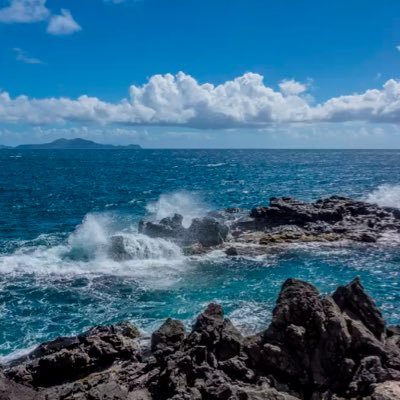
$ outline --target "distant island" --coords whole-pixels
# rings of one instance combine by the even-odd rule
[[[97,149],[101,150],[106,149],[135,149],[137,150],[142,149],[140,145],[134,144],[127,145],[125,146],[121,145],[101,144],[90,140],[86,140],[81,138],[71,139],[66,139],[62,138],[53,141],[49,143],[37,144],[26,144],[15,146],[15,147],[0,145],[0,149],[16,149],[20,150],[31,149],[35,150],[38,149],[50,149],[65,150],[69,149],[74,150],[90,150]]]

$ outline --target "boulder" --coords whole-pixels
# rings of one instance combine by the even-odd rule
[[[231,257],[238,256],[238,250],[234,247],[230,247],[226,249],[225,252],[226,255]]]
[[[174,214],[173,216],[164,218],[157,222],[141,220],[139,223],[139,232],[151,237],[159,238],[172,239],[179,239],[183,238],[186,234],[186,230],[182,224],[183,220],[183,216],[179,214]]]
[[[153,332],[151,339],[151,350],[154,352],[158,352],[165,353],[165,351],[171,352],[178,350],[181,346],[185,337],[185,327],[181,321],[168,318],[161,327],[157,330]]]
[[[203,218],[195,218],[189,228],[187,233],[187,237],[190,241],[195,242],[199,242],[202,246],[207,247],[216,246],[222,244],[226,240],[229,230],[227,226],[221,223],[214,219],[207,217]]]

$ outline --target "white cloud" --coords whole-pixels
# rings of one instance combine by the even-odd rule
[[[60,14],[54,14],[46,7],[46,0],[9,0],[9,5],[0,9],[0,23],[33,23],[45,21],[48,21],[47,32],[54,35],[68,35],[80,31],[82,28],[74,19],[69,10],[62,9]]]
[[[47,32],[54,35],[69,35],[76,32],[80,31],[82,29],[80,25],[76,22],[69,11],[63,8],[60,15],[52,15],[47,28]]]
[[[40,59],[29,56],[25,51],[20,48],[15,48],[13,49],[14,51],[16,56],[16,60],[27,64],[43,64],[43,63]]]
[[[285,95],[298,95],[306,91],[307,89],[307,85],[296,81],[292,79],[290,80],[283,80],[279,85],[281,92]]]
[[[7,23],[31,23],[43,21],[47,19],[50,14],[49,10],[46,6],[46,0],[10,0],[9,5],[6,7],[0,9],[0,22]]]
[[[104,124],[149,125],[164,125],[211,129],[249,127],[265,127],[271,124],[362,121],[400,124],[400,82],[392,79],[387,81],[381,89],[371,89],[363,93],[331,98],[326,102],[313,106],[308,100],[307,94],[297,88],[297,93],[288,95],[266,86],[261,75],[248,73],[235,79],[216,86],[210,83],[200,84],[191,76],[181,72],[176,75],[154,75],[143,86],[130,86],[130,98],[116,103],[105,102],[95,97],[82,96],[76,99],[59,98],[32,99],[25,96],[11,98],[7,92],[0,93],[0,122],[9,123],[48,124],[70,122],[80,122]],[[291,84],[292,89],[297,85]]]
[[[318,106],[313,110],[315,117],[323,121],[331,121],[335,122],[346,121],[361,121],[393,123],[400,123],[400,82],[391,78],[383,85],[382,89],[372,89],[368,90],[363,93],[337,97],[329,100],[325,103]]]
[[[396,48],[399,52],[400,50],[400,45],[397,45]]]

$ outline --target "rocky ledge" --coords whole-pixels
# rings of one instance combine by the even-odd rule
[[[197,317],[189,333],[179,320],[168,319],[151,337],[151,343],[144,345],[136,328],[126,322],[108,327],[96,327],[79,336],[59,338],[41,345],[29,355],[3,367],[0,371],[0,400],[84,400],[127,400],[172,399],[247,400],[354,399],[387,400],[400,399],[400,327],[386,327],[381,314],[371,298],[367,295],[358,279],[338,288],[331,296],[321,296],[313,285],[296,279],[288,279],[283,285],[273,311],[271,323],[266,330],[252,337],[244,337],[224,315],[221,306],[212,303]]]
[[[194,219],[190,227],[185,229],[182,224],[183,216],[176,214],[158,221],[142,220],[139,225],[139,231],[149,236],[167,239],[172,241],[183,247],[187,254],[192,254],[204,252],[216,247],[224,248],[228,255],[239,255],[243,252],[249,252],[249,244],[258,246],[261,251],[267,246],[298,242],[331,242],[344,240],[368,243],[376,243],[388,233],[400,233],[400,209],[384,207],[339,196],[333,196],[326,199],[321,199],[311,203],[307,203],[291,198],[271,198],[268,206],[262,206],[256,207],[249,211],[233,208],[210,213],[203,218]],[[116,253],[123,254],[123,247],[118,245]]]

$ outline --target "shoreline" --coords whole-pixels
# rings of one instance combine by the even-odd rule
[[[245,338],[225,316],[221,306],[212,302],[196,319],[190,332],[179,320],[168,319],[152,334],[150,346],[143,345],[139,330],[128,322],[102,327],[94,327],[78,336],[58,338],[37,347],[30,354],[0,368],[0,398],[5,400],[84,399],[144,400],[159,399],[264,399],[268,400],[347,399],[389,400],[399,397],[383,397],[388,390],[400,396],[400,327],[387,327],[378,308],[365,291],[358,277],[347,285],[338,287],[331,296],[322,296],[312,284],[290,278],[283,284],[274,309],[270,325],[260,333]]]

